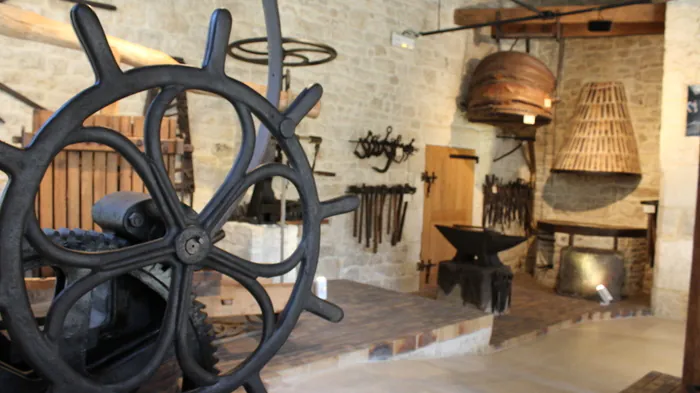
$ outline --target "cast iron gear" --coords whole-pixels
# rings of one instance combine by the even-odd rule
[[[0,334],[0,348],[5,349],[0,355],[0,361],[25,375],[20,375],[0,368],[0,386],[12,392],[33,393],[44,393],[48,391],[48,383],[30,369],[23,361],[21,355],[12,349],[12,344],[4,335]],[[63,228],[58,230],[44,228],[44,233],[55,243],[71,250],[90,252],[113,250],[129,246],[129,242],[110,233]],[[218,361],[215,355],[216,349],[213,343],[215,336],[213,327],[206,321],[207,315],[204,311],[205,306],[192,297],[193,306],[190,313],[190,335],[195,356],[201,365],[212,372],[216,372],[215,366]],[[164,301],[168,296],[168,292],[172,276],[169,268],[156,264],[128,273],[150,291],[142,292],[142,301],[150,302],[154,308],[164,308]],[[148,343],[137,344],[121,341],[119,345],[128,347],[130,351],[126,355],[127,362],[115,362],[109,365],[105,364],[87,367],[92,375],[100,375],[103,380],[113,380],[137,372],[143,362],[142,358],[148,351]],[[136,393],[168,392],[178,390],[177,386],[179,374],[167,366],[161,366],[149,383],[139,388]],[[24,267],[28,270],[47,265],[26,241],[23,245],[23,253],[26,263]],[[98,341],[92,351],[97,353],[104,352],[109,349],[107,345],[103,345]],[[65,283],[59,270],[57,281],[57,293],[61,290]],[[126,279],[130,287],[139,284],[122,276],[116,279]],[[182,383],[185,389],[192,384],[185,378]],[[143,319],[152,315],[138,315]],[[170,357],[174,360],[174,347]],[[124,291],[127,296],[134,292]],[[166,364],[177,363],[166,360]],[[108,337],[110,332],[105,332]]]
[[[127,393],[139,388],[160,368],[174,341],[180,369],[196,388],[187,390],[192,393],[230,393],[242,386],[248,393],[261,393],[267,391],[259,375],[263,368],[287,341],[302,312],[307,311],[333,322],[343,319],[342,309],[314,295],[311,290],[319,258],[321,223],[324,219],[355,210],[359,204],[356,196],[347,196],[321,202],[308,159],[295,133],[300,122],[319,102],[324,89],[316,83],[300,93],[284,112],[280,112],[273,98],[269,101],[247,85],[226,75],[225,63],[233,19],[227,10],[216,10],[212,16],[202,68],[177,65],[154,66],[120,70],[97,16],[88,6],[81,3],[72,8],[71,17],[75,31],[92,65],[96,82],[63,105],[41,128],[24,150],[0,141],[0,168],[9,178],[0,209],[0,310],[9,335],[29,364],[51,382],[51,393]],[[66,146],[85,142],[106,145],[121,155],[142,179],[164,222],[164,234],[161,238],[119,249],[97,252],[79,252],[59,246],[46,237],[32,211],[41,180],[55,156]],[[171,269],[172,279],[162,323],[148,362],[136,372],[116,381],[103,381],[75,370],[82,355],[70,341],[81,327],[70,312],[88,293],[119,276],[160,262]],[[181,92],[187,90],[205,91],[226,99],[235,108],[242,135],[239,154],[225,180],[207,204],[194,216],[183,208],[164,165],[160,129],[168,104]],[[188,335],[193,275],[200,267],[222,272],[237,281],[252,294],[261,309],[263,324],[259,346],[233,370],[220,374],[209,371],[194,356]],[[254,263],[215,246],[215,239],[248,188],[274,176],[286,178],[297,188],[303,211],[302,237],[298,247],[287,259],[275,264]],[[25,237],[40,255],[59,270],[82,269],[82,275],[65,288],[52,304],[42,330],[34,319],[24,285],[24,268],[21,251]],[[160,92],[150,106],[144,122],[144,142],[143,151],[122,134],[101,126],[84,126],[85,120],[103,108],[124,98],[154,88],[160,88]],[[263,0],[270,53],[269,92],[279,93],[281,73],[281,37],[276,0]],[[270,296],[258,279],[282,276],[294,269],[298,271],[296,282],[280,318],[276,320]],[[274,137],[288,159],[289,165],[275,163],[258,166],[263,151],[270,136]],[[264,125],[256,135],[254,116]]]

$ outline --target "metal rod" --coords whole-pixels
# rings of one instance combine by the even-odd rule
[[[19,101],[35,109],[40,110],[46,110],[44,107],[38,104],[27,97],[6,85],[0,82],[0,91],[4,92]]]
[[[623,7],[632,5],[645,4],[651,4],[655,2],[655,0],[632,0],[623,2],[598,6],[584,9],[566,12],[557,12],[545,13],[542,15],[534,15],[526,17],[517,18],[467,25],[444,29],[422,32],[418,32],[419,36],[427,36],[452,32],[490,26],[499,26],[508,24],[543,19],[553,19],[560,17],[578,14],[603,11],[603,10]]]
[[[85,0],[62,0],[64,1],[73,3],[78,4],[83,4],[91,6],[91,7],[103,9],[111,11],[116,11],[117,7],[113,5],[99,2],[95,1]]]
[[[520,0],[509,0],[512,2],[535,13],[539,15],[544,15],[544,13],[532,5],[524,2]]]
[[[519,149],[523,147],[523,145],[521,141],[518,145],[511,150],[504,154],[493,160],[494,163],[499,161],[507,157],[515,152]]]

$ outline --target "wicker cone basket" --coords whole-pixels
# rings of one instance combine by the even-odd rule
[[[623,84],[619,82],[587,83],[582,89],[574,115],[571,122],[571,129],[569,137],[558,154],[552,172],[571,172],[613,174],[641,175],[640,161],[637,144],[632,125]]]

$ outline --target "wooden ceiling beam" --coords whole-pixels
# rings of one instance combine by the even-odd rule
[[[666,5],[664,2],[659,4],[642,4],[604,10],[600,12],[593,12],[571,15],[562,17],[560,21],[564,24],[575,23],[587,23],[592,20],[602,19],[628,23],[643,23],[664,22]],[[454,11],[454,23],[460,26],[492,22],[498,20],[497,12],[500,13],[500,20],[534,16],[533,12],[523,8],[516,8],[485,9],[465,8],[459,8]],[[542,12],[549,11],[556,13],[562,13],[587,9],[596,5],[587,6],[561,6],[539,7]],[[519,23],[526,24],[551,24],[553,19],[537,19]]]
[[[562,25],[562,37],[567,38],[588,38],[618,36],[647,35],[664,34],[665,25],[662,21],[661,23],[613,23],[610,31],[589,31],[587,23],[569,24]],[[526,38],[551,38],[556,36],[556,24],[509,24],[501,26],[500,33],[496,27],[491,27],[491,34],[494,38],[499,36],[503,39]]]
[[[83,50],[71,25],[48,18],[36,13],[16,7],[0,3],[0,35],[72,49]],[[136,67],[159,65],[179,65],[179,63],[170,56],[163,52],[111,36],[106,36],[110,47],[120,55],[121,63]],[[296,97],[293,93],[283,91],[280,98],[279,109],[284,111]],[[250,82],[242,82],[263,96],[267,93],[267,86]],[[322,105],[319,101],[306,116],[313,118],[318,117]],[[211,95],[211,93],[196,90],[192,91],[196,93]]]

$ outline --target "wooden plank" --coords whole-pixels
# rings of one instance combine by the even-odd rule
[[[683,370],[682,380],[685,387],[700,386],[700,177],[697,184],[698,195],[696,197],[695,221],[693,241],[693,252],[691,266],[690,281],[690,285],[688,297],[688,305]],[[697,171],[700,172],[700,164]]]
[[[16,7],[0,3],[0,34],[14,38],[38,42],[71,49],[83,50],[71,25],[47,18],[39,14]],[[137,67],[168,64],[173,65],[180,65],[175,59],[163,52],[111,36],[106,36],[112,51],[118,51],[122,63]],[[284,111],[293,101],[295,95],[289,92],[281,91],[279,109]],[[267,86],[249,82],[242,82],[258,93],[264,96],[267,90]],[[320,100],[309,113],[308,116],[314,118],[320,114],[321,107]],[[194,93],[211,95],[211,93],[193,90]]]
[[[105,196],[106,192],[107,157],[107,152],[94,152],[93,165],[93,202],[95,203]],[[99,126],[109,128],[111,125],[111,116],[99,115],[95,115],[95,126]],[[93,230],[101,230],[97,224],[93,224]],[[97,146],[108,147],[104,145],[99,145]]]
[[[169,127],[170,123],[168,118],[164,117],[161,121],[160,130],[160,139],[161,143],[169,138],[169,134],[170,132]],[[166,172],[170,172],[169,168],[170,164],[169,159],[169,154],[163,153],[163,162]]]
[[[125,158],[120,156],[119,159],[119,191],[132,191],[132,179],[133,169],[130,163]],[[124,116],[120,118],[118,131],[128,137],[133,136],[133,118]]]
[[[115,152],[108,152],[106,155],[106,160],[105,193],[110,194],[118,191],[119,179],[119,170],[118,166],[119,162],[119,154]],[[119,130],[121,119],[120,117],[110,117],[108,127],[114,130]]]
[[[599,32],[589,31],[588,24],[568,24],[562,25],[562,36],[565,38],[588,38],[618,36],[653,35],[664,34],[665,28],[665,22],[650,22],[648,23],[613,23],[610,31],[604,32]],[[504,39],[513,38],[552,38],[556,36],[556,24],[533,24],[516,23],[501,26],[500,37]],[[499,35],[497,27],[491,27],[491,34],[493,38]]]
[[[222,296],[211,296],[197,297],[197,300],[206,305],[206,311],[210,318],[215,318],[250,315],[257,315],[261,314],[260,308],[251,293],[242,286],[238,285],[226,286],[222,286]],[[291,295],[294,285],[291,283],[282,283],[280,284],[265,284],[264,286],[271,299],[273,307],[276,313],[281,312],[286,305]]]
[[[144,134],[144,117],[134,117],[132,130],[133,136],[142,138]],[[132,169],[132,190],[136,192],[147,192],[144,188],[144,184],[137,172]]]
[[[168,153],[165,157],[167,161],[167,165],[169,176],[173,185],[175,185],[176,181],[176,174],[175,176],[177,165],[177,157],[178,153],[181,156],[185,151],[179,152]],[[167,139],[172,140],[176,139],[177,128],[177,124],[175,119],[168,119],[168,132]]]
[[[81,152],[70,151],[66,153],[67,155],[67,227],[72,228],[79,228],[81,224],[80,220],[81,202],[80,182],[81,178],[80,161]]]
[[[67,152],[61,150],[56,156],[53,162],[54,170],[53,198],[54,210],[54,228],[62,228],[67,226],[67,214],[68,210],[67,189],[67,172],[68,168],[67,157]]]
[[[423,219],[423,229],[421,241],[421,261],[433,264],[428,273],[427,269],[421,272],[419,286],[421,291],[436,291],[439,265],[441,261],[451,260],[455,252],[454,247],[440,234],[435,225],[439,224],[451,226],[457,224],[472,225],[473,194],[474,188],[474,160],[454,159],[449,155],[475,155],[475,151],[468,149],[459,149],[442,146],[427,145],[426,150],[425,170],[429,173],[435,173],[438,179],[432,184],[429,196],[424,198]]]
[[[178,138],[174,138],[172,139],[164,139],[161,143],[162,150],[164,154],[180,154],[193,151],[193,145],[185,145],[183,140]],[[78,151],[107,152],[113,152],[114,150],[107,146],[96,143],[88,142],[83,143],[78,143],[67,146],[62,150],[67,151]],[[140,151],[144,151],[144,141],[142,137],[130,137],[128,138],[132,143],[136,144]],[[33,137],[35,133],[25,133],[22,141],[25,145],[29,143]]]
[[[91,212],[94,200],[93,197],[94,192],[93,185],[93,169],[94,153],[86,151],[80,153],[80,228],[87,230],[93,229],[93,222]],[[92,126],[95,122],[95,117],[91,117],[84,122],[84,126]]]
[[[559,21],[564,24],[577,23],[586,23],[591,20],[610,20],[614,22],[635,23],[657,23],[665,21],[666,4],[641,4],[605,10],[601,12],[593,12],[564,16]],[[534,15],[531,11],[520,7],[492,9],[461,8],[454,10],[454,23],[460,26],[492,22],[498,20],[497,13],[500,13],[500,20],[529,17]],[[537,8],[542,11],[561,12],[570,12],[589,8],[592,6],[551,6]],[[551,19],[537,19],[518,23],[539,24],[551,24]]]
[[[43,228],[54,228],[53,217],[53,164],[49,164],[39,187],[39,215],[38,215],[40,226]],[[51,115],[50,111],[35,111],[35,130],[37,131]]]

